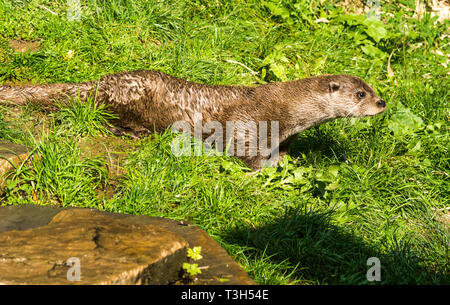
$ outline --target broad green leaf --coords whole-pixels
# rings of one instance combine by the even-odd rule
[[[190,276],[194,276],[198,274],[201,274],[202,272],[200,268],[198,268],[198,264],[194,264],[184,263],[183,264],[182,268],[186,270],[186,271]]]
[[[196,261],[201,259],[203,258],[201,254],[201,246],[196,246],[198,247],[188,248],[188,251],[187,256],[191,258]]]
[[[364,16],[360,15],[353,14],[349,14],[347,15],[343,15],[336,18],[336,20],[340,22],[344,22],[351,26],[352,25],[358,25],[363,23],[365,18]]]
[[[378,43],[381,39],[383,39],[387,37],[387,32],[383,23],[379,20],[374,17],[370,17],[372,18],[368,18],[362,23],[367,27],[365,31],[365,32]]]
[[[328,174],[334,177],[337,177],[339,172],[339,166],[337,165],[331,165],[328,169]]]
[[[278,4],[274,2],[263,1],[263,5],[267,7],[271,12],[274,15],[282,17],[283,19],[287,19],[290,17],[290,13],[289,10],[284,7],[278,6]]]
[[[374,58],[378,58],[382,59],[388,56],[388,54],[373,46],[369,44],[368,44],[361,46],[362,51],[366,54]]]
[[[400,104],[399,110],[391,116],[388,124],[388,128],[397,136],[401,136],[414,133],[418,130],[422,129],[424,126],[423,120],[418,116],[412,113],[410,109],[405,107]]]
[[[282,81],[287,81],[286,71],[284,66],[280,64],[276,63],[270,65],[270,69],[274,74],[276,77]]]

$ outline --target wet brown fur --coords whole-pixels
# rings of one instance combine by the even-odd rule
[[[384,101],[377,96],[372,88],[358,77],[347,75],[324,75],[287,82],[272,83],[255,87],[235,86],[217,86],[194,83],[156,71],[141,70],[107,75],[96,81],[74,84],[54,84],[30,86],[0,86],[0,103],[24,104],[28,101],[48,106],[54,106],[56,100],[65,100],[76,96],[85,101],[89,95],[96,96],[96,102],[106,104],[119,118],[114,124],[119,127],[131,130],[136,133],[161,132],[168,128],[176,121],[185,121],[194,126],[194,113],[202,113],[203,124],[216,120],[224,125],[228,121],[241,122],[278,121],[282,155],[293,136],[308,128],[339,117],[357,117],[382,113],[385,109]],[[253,169],[258,169],[263,158],[259,156],[240,158]],[[365,92],[365,98],[359,98],[358,93]]]

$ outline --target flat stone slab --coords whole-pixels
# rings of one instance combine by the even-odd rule
[[[12,168],[12,164],[17,166],[27,158],[29,151],[29,149],[25,146],[12,143],[6,141],[0,140],[0,176]]]
[[[174,283],[183,284],[179,277],[182,264],[187,261],[186,247],[202,246],[202,259],[196,262],[203,271],[192,284],[256,284],[246,273],[227,253],[218,243],[197,226],[164,218],[102,212],[93,209],[65,208],[32,205],[0,206],[0,283],[7,284],[165,284]],[[71,267],[65,263],[71,256],[79,259],[81,281],[69,281],[67,276]]]
[[[131,224],[125,219],[114,218],[100,213],[94,210],[76,209],[69,209],[56,214],[48,225],[22,231],[8,231],[0,234],[0,284],[71,284],[142,284],[166,284],[177,279],[180,268],[186,260],[186,252],[187,240],[163,228],[150,224]],[[78,271],[73,268],[76,259]]]

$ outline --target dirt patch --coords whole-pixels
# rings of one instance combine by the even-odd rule
[[[104,158],[109,168],[109,171],[112,176],[117,177],[122,176],[125,172],[121,166],[123,161],[134,148],[132,144],[128,141],[118,137],[113,136],[91,137],[90,136],[80,139],[79,146],[82,152],[82,158],[95,158],[99,157]]]
[[[17,53],[24,53],[28,52],[32,53],[36,52],[40,50],[40,44],[38,40],[32,41],[27,41],[19,39],[12,39],[14,40],[9,40],[9,44],[13,51]]]
[[[450,227],[450,210],[446,209],[441,209],[443,210],[438,210],[436,214],[436,219],[446,227]]]
[[[136,144],[133,140],[112,135],[100,135],[96,136],[90,136],[80,137],[76,144],[81,151],[81,159],[94,159],[99,158],[103,160],[106,168],[108,178],[106,183],[97,189],[99,196],[108,199],[112,198],[120,188],[122,178],[127,172],[124,163],[126,159],[136,148]],[[43,135],[47,132],[51,132],[52,124],[52,120],[47,113],[38,107],[34,107],[34,105],[29,105],[26,107],[0,107],[0,111],[2,111],[2,120],[21,135],[22,132],[31,132],[36,141],[40,142]]]
[[[0,112],[3,112],[3,116],[2,118],[4,122],[8,123],[11,128],[21,133],[26,133],[30,132],[38,140],[42,137],[43,133],[42,134],[43,128],[48,128],[50,120],[48,114],[41,110],[39,106],[35,106],[31,104],[25,107],[11,105],[3,107],[0,107]]]
[[[11,81],[6,81],[2,84],[5,86],[25,86],[36,85],[36,84],[29,80],[9,80]]]
[[[82,158],[101,158],[105,160],[108,172],[108,183],[99,187],[96,191],[98,196],[107,200],[113,198],[119,189],[121,184],[121,179],[126,173],[123,162],[128,156],[130,152],[134,151],[135,147],[131,142],[115,136],[105,136],[101,137],[88,137],[81,139],[78,145],[82,153]]]
[[[333,4],[339,7],[342,7],[345,13],[352,13],[356,14],[361,15],[365,13],[365,7],[366,1],[358,0],[345,0],[343,1],[333,1]]]

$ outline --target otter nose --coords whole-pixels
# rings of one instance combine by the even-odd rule
[[[377,101],[376,105],[377,103],[377,107],[378,106],[382,108],[386,107],[386,102],[384,100],[381,100]]]

